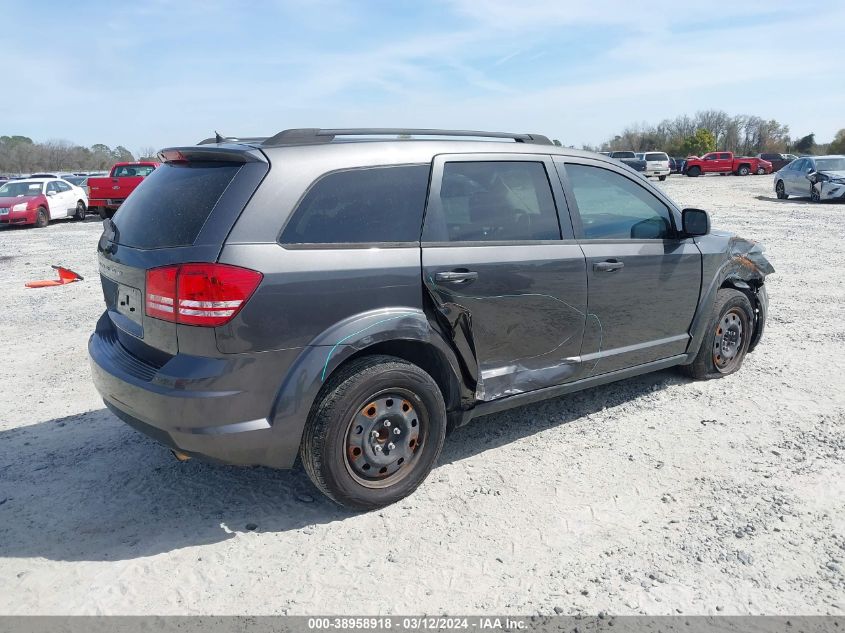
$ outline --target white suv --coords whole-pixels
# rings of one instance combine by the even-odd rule
[[[663,152],[646,152],[641,155],[642,159],[646,161],[646,168],[642,174],[647,177],[652,176],[656,176],[663,182],[670,173],[670,167],[669,156]]]

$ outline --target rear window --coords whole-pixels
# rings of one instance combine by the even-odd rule
[[[648,153],[644,156],[646,161],[668,161],[669,159],[668,155],[664,153]]]
[[[430,169],[430,165],[402,165],[353,169],[333,172],[323,176],[314,183],[296,208],[282,234],[280,241],[285,244],[335,244],[419,242],[423,213],[425,205]]]
[[[155,169],[155,167],[150,165],[128,165],[116,167],[112,175],[114,177],[124,177],[141,176],[145,177],[151,174]]]
[[[132,193],[122,205],[113,220],[119,243],[127,246],[146,249],[192,245],[222,194],[240,169],[240,164],[213,162],[193,162],[186,164],[166,164],[153,171]]]

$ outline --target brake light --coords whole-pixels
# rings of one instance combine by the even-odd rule
[[[223,264],[193,263],[156,268],[147,271],[145,305],[147,316],[181,324],[215,327],[228,323],[237,314],[259,285],[263,277],[261,273],[247,269]]]

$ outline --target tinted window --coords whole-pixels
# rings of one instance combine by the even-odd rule
[[[524,161],[488,161],[484,162],[447,162],[444,167],[438,209],[436,204],[427,217],[425,239],[432,242],[449,241],[515,241],[560,239],[560,230],[550,185],[543,163]]]
[[[166,164],[153,171],[130,195],[113,218],[118,242],[131,247],[148,248],[187,246],[193,243],[223,192],[238,172],[241,164],[192,162],[185,164]]]
[[[585,239],[661,239],[673,236],[669,209],[656,197],[644,188],[625,177],[609,170],[590,166],[567,164],[565,169],[575,195]]]
[[[304,243],[311,244],[419,242],[430,169],[429,165],[408,166],[388,166],[338,171],[324,175],[313,184],[297,207],[282,234],[281,241],[288,244]]]
[[[650,161],[664,161],[669,160],[667,154],[663,153],[649,153],[645,155],[645,160]]]
[[[723,160],[730,159],[730,154],[726,153],[721,153],[720,155],[719,153],[719,158]]]

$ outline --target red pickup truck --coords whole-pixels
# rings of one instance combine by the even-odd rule
[[[687,176],[696,177],[702,174],[713,173],[725,174],[730,173],[741,176],[745,176],[754,173],[760,175],[772,173],[772,164],[764,159],[749,157],[736,157],[730,152],[710,152],[701,157],[688,157],[683,171]]]
[[[92,177],[88,179],[89,211],[98,212],[102,219],[112,217],[119,207],[145,177],[152,173],[161,164],[157,162],[139,161],[141,162],[123,162],[114,164],[108,177]]]

